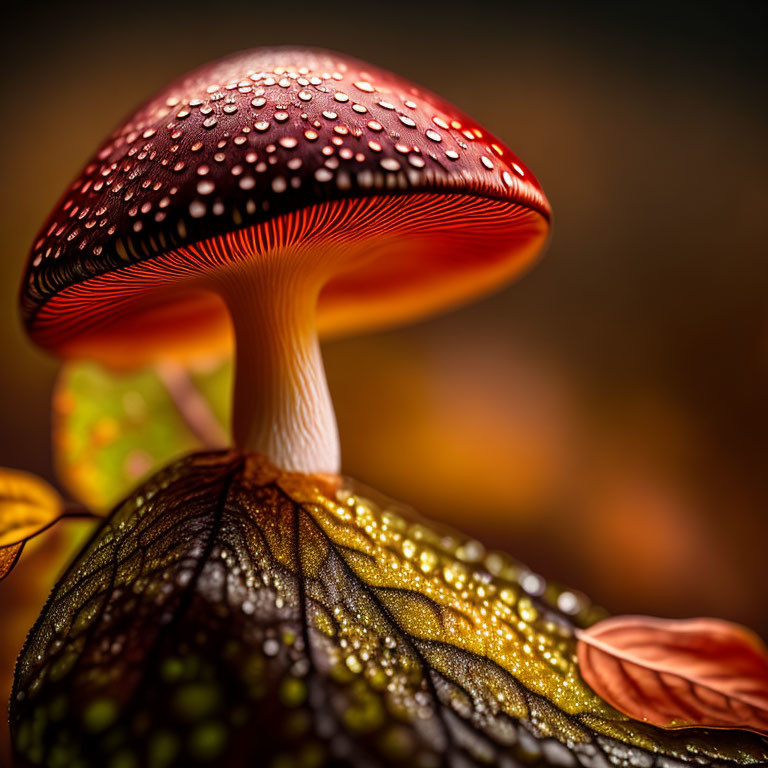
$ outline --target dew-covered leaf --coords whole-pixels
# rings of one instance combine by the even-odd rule
[[[57,470],[62,483],[73,496],[94,509],[107,510],[131,491],[136,484],[174,459],[196,449],[226,446],[231,394],[232,363],[229,359],[200,361],[185,365],[166,363],[129,372],[112,370],[91,361],[72,361],[64,366],[58,380],[53,400],[54,420],[54,453]]]
[[[0,580],[4,579],[16,565],[26,542],[47,529],[67,514],[64,503],[58,494],[50,485],[40,478],[27,472],[6,468],[0,468]]]
[[[666,731],[632,720],[613,709],[585,684],[576,664],[576,627],[592,624],[600,615],[575,593],[558,589],[504,555],[485,552],[480,544],[424,522],[411,511],[348,482],[330,496],[297,476],[280,476],[255,458],[228,453],[208,453],[185,458],[155,476],[117,509],[56,586],[20,657],[11,705],[12,734],[17,755],[30,764],[84,765],[434,766],[527,765],[658,768],[749,765],[768,760],[768,743],[757,734],[723,731]]]
[[[751,729],[768,735],[768,649],[752,632],[736,624],[712,618],[670,620],[641,616],[618,616],[601,621],[579,634],[578,655],[582,676],[593,689],[616,708],[633,718],[668,728],[696,726]]]

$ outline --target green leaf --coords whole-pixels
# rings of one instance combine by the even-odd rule
[[[54,396],[54,454],[60,480],[73,496],[94,509],[108,510],[132,490],[136,484],[173,460],[193,450],[226,445],[232,382],[232,364],[227,361],[201,362],[187,368],[168,363],[131,372],[114,371],[90,361],[66,363],[59,377]]]
[[[280,475],[254,458],[223,451],[186,457],[155,476],[120,506],[56,586],[20,657],[11,704],[12,737],[17,755],[27,763],[53,765],[255,765],[274,766],[499,765],[608,766],[749,765],[768,760],[768,743],[756,734],[724,731],[664,731],[621,715],[590,690],[577,671],[575,631],[600,616],[582,597],[548,584],[503,554],[486,554],[479,543],[419,520],[413,512],[348,482],[332,496],[311,486],[306,477]]]

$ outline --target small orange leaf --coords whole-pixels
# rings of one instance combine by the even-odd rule
[[[15,566],[19,558],[24,545],[23,543],[4,547],[0,547],[0,580],[7,576]]]
[[[581,675],[593,690],[615,708],[632,718],[665,728],[700,727],[745,729],[768,735],[768,650],[759,638],[746,628],[718,619],[669,620],[640,616],[620,616],[601,621],[578,634],[578,658]]]
[[[85,514],[81,511],[76,512],[66,511],[64,503],[58,494],[48,483],[34,475],[22,471],[5,468],[0,468],[0,580],[6,577],[16,564],[26,541],[41,533],[63,517]]]

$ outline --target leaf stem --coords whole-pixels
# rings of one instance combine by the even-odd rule
[[[158,363],[156,369],[159,377],[169,394],[175,406],[190,430],[200,442],[204,448],[209,449],[225,447],[229,441],[226,433],[211,410],[209,405],[194,384],[191,378],[183,366],[175,362],[166,360]]]

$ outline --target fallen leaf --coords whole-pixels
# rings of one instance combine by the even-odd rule
[[[64,365],[57,381],[53,399],[53,445],[56,470],[63,487],[89,508],[106,511],[134,489],[136,485],[171,461],[189,452],[203,448],[222,447],[228,443],[227,429],[231,396],[232,363],[230,358],[223,360],[200,361],[184,366],[168,363],[128,372],[111,370],[92,361],[72,361]]]
[[[768,735],[768,650],[758,637],[744,627],[721,620],[709,618],[671,620],[640,616],[618,616],[601,621],[578,634],[578,657],[581,674],[592,689],[617,709],[630,717],[665,728],[696,727],[745,729]]]
[[[0,468],[0,580],[6,577],[16,565],[26,542],[41,533],[63,517],[73,513],[66,511],[63,502],[56,491],[47,483],[39,477],[23,471],[5,468]]]
[[[346,480],[335,496],[233,451],[188,456],[160,472],[119,505],[55,587],[19,658],[10,714],[14,745],[21,762],[102,765],[151,765],[161,746],[165,765],[491,766],[496,765],[673,766],[681,754],[695,766],[754,765],[768,760],[768,743],[754,733],[666,731],[626,718],[595,694],[580,677],[576,661],[576,627],[594,623],[598,613],[581,596],[550,584],[504,554],[486,552],[478,542],[420,519],[413,511]]]

